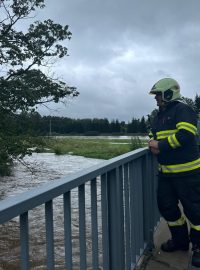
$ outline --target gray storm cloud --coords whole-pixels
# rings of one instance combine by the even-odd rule
[[[198,0],[187,1],[175,0],[164,1],[156,0],[147,1],[125,0],[60,0],[56,1],[47,0],[45,9],[39,13],[38,18],[50,18],[62,24],[68,24],[72,33],[72,40],[66,43],[70,56],[59,62],[54,67],[54,71],[70,84],[76,86],[80,92],[80,96],[71,102],[65,107],[60,104],[50,106],[58,109],[54,114],[76,118],[101,118],[118,119],[128,121],[133,117],[143,117],[155,108],[155,103],[153,97],[148,95],[151,86],[162,77],[172,77],[179,81],[184,96],[193,98],[200,88],[199,72],[200,52],[200,19],[199,14],[200,4]],[[41,113],[49,114],[49,111],[42,108]]]

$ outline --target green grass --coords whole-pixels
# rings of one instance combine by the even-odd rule
[[[45,139],[46,143],[46,147],[50,149],[50,151],[58,155],[67,154],[77,155],[91,158],[108,159],[115,157],[130,151],[144,146],[143,142],[139,143],[134,140],[126,139],[121,140],[117,139],[110,140],[108,139],[90,139],[70,138],[53,138],[49,139]],[[128,144],[121,144],[126,143]]]

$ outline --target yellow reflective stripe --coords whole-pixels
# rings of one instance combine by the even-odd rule
[[[162,136],[157,136],[158,141],[159,140],[164,139],[168,137],[168,135],[160,135]]]
[[[184,129],[194,134],[195,136],[197,133],[197,127],[194,125],[187,122],[180,122],[175,126],[179,129]]]
[[[176,173],[189,171],[194,170],[200,168],[200,158],[197,159],[191,162],[184,163],[184,164],[168,165],[161,165],[162,171],[164,173]]]
[[[193,225],[190,221],[190,227],[194,229],[195,230],[200,231],[200,225]]]
[[[173,140],[174,140],[177,147],[180,147],[181,145],[177,139],[175,133],[173,136],[172,134]]]
[[[173,140],[171,136],[169,136],[168,139],[168,141],[170,145],[172,148],[176,148],[176,147]]]
[[[167,138],[167,137],[172,135],[176,133],[178,130],[176,129],[174,130],[170,130],[160,131],[156,133],[157,137],[157,139],[162,139]]]
[[[151,132],[149,132],[149,138],[153,138],[153,133]]]
[[[170,221],[167,222],[169,226],[173,227],[174,226],[183,226],[181,225],[185,224],[185,218],[186,217],[182,216],[177,220],[172,222]]]
[[[176,148],[181,146],[177,139],[175,134],[173,134],[173,135],[168,137],[168,141],[171,147],[175,149]]]
[[[168,130],[160,131],[155,134],[160,135],[168,135],[169,133],[169,135],[173,134],[179,130],[175,129],[173,130]]]

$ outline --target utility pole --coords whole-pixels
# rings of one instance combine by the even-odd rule
[[[49,136],[52,136],[52,127],[51,122],[51,118],[50,116],[49,127]]]

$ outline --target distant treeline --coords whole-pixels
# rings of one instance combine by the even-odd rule
[[[92,135],[118,133],[118,134],[137,133],[147,133],[147,127],[145,118],[143,117],[140,119],[133,118],[131,122],[125,123],[125,121],[114,120],[110,121],[107,118],[101,119],[96,118],[92,119],[73,119],[65,117],[49,116],[42,116],[36,112],[32,112],[34,113],[14,115],[7,119],[12,127],[14,127],[16,136],[17,134],[46,135],[77,135],[75,134]]]
[[[31,135],[36,136],[43,135],[41,136],[52,135],[88,135],[111,134],[132,134],[136,133],[141,134],[148,133],[147,128],[150,124],[151,120],[157,112],[157,108],[150,113],[148,121],[144,116],[139,119],[133,117],[131,121],[127,123],[124,121],[120,121],[117,119],[109,121],[107,118],[101,119],[97,118],[89,119],[74,119],[66,117],[50,116],[42,116],[37,112],[34,111],[30,113],[12,114],[6,116],[8,117],[1,118],[0,126],[3,131],[4,135],[8,136],[19,135]],[[184,97],[185,102],[194,109],[197,114],[200,114],[200,96],[196,95],[194,100]]]

